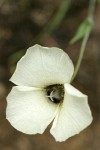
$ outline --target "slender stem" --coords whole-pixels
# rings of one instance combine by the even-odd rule
[[[58,27],[64,17],[66,13],[69,9],[71,5],[74,0],[63,0],[55,15],[54,15],[52,19],[51,17],[51,19],[40,33],[39,36],[38,34],[34,41],[31,41],[30,45],[33,45],[33,43],[37,43],[37,40],[38,42],[41,38],[41,36],[42,38],[44,34],[45,35],[46,33],[46,35],[51,33],[52,31]]]
[[[72,77],[71,82],[73,81],[77,74],[81,64],[83,57],[87,42],[90,34],[93,23],[93,12],[94,14],[96,0],[90,0],[89,6],[88,15],[87,19],[91,19],[92,23],[91,22],[91,26],[88,27],[85,35],[83,39],[82,44],[80,50],[79,56],[76,64],[74,73]]]
[[[90,0],[90,3],[88,12],[88,16],[93,16],[94,13],[96,0]]]
[[[63,0],[63,1],[57,12],[53,18],[52,18],[51,22],[48,27],[49,29],[48,28],[48,33],[49,33],[56,28],[57,28],[64,17],[66,12],[69,10],[70,6],[73,1],[74,0]]]
[[[37,43],[37,41],[39,41],[45,34],[49,34],[59,26],[64,17],[66,13],[69,9],[71,5],[74,0],[63,0],[60,5],[56,13],[51,19],[48,23],[39,34],[35,39],[34,41],[31,41],[30,45],[33,45],[33,43]]]
[[[73,75],[71,81],[72,82],[76,76],[80,67],[83,57],[86,45],[90,34],[91,28],[87,31],[87,32],[83,40],[80,51],[79,57],[77,63],[75,67],[75,70]]]
[[[46,34],[44,33],[49,34],[56,28],[57,28],[64,17],[66,13],[69,9],[71,5],[74,0],[63,0],[58,10],[51,20],[49,21],[51,22],[48,22],[47,26],[44,28],[42,32],[41,31],[39,38],[42,34]]]

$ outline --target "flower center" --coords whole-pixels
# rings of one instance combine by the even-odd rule
[[[63,101],[64,97],[64,86],[62,85],[56,84],[58,85],[51,85],[47,87],[46,88],[47,97],[53,102],[56,103],[61,103],[59,102]]]

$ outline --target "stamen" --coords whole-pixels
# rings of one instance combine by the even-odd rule
[[[50,96],[45,96],[48,97],[53,101],[54,101],[53,98],[53,90],[50,94]]]

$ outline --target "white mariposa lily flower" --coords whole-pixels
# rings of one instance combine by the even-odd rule
[[[39,45],[34,46],[29,48],[26,53],[18,63],[15,71],[13,75],[10,80],[17,85],[13,87],[10,93],[7,98],[7,106],[6,117],[12,125],[14,127],[18,130],[24,133],[29,134],[33,134],[40,133],[42,134],[49,124],[53,121],[53,124],[51,128],[50,132],[54,137],[58,141],[64,141],[70,137],[78,133],[89,125],[92,121],[92,117],[90,109],[87,100],[87,96],[83,94],[72,86],[70,82],[74,69],[73,64],[71,60],[67,54],[63,50],[54,47],[50,48],[46,47],[43,47]]]

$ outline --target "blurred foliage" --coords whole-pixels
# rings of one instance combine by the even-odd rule
[[[8,65],[11,76],[12,75],[15,69],[15,67],[19,59],[25,54],[25,50],[21,50],[17,52],[16,52],[9,57],[8,60]]]
[[[98,0],[96,1],[100,3],[100,0]]]
[[[46,35],[48,33],[49,34],[58,27],[61,22],[66,14],[66,13],[69,9],[72,4],[72,2],[75,0],[63,0],[57,12],[56,13],[55,15],[54,13],[53,19],[52,17],[50,21],[44,29],[42,33],[42,35],[45,31]]]
[[[83,38],[87,32],[91,27],[93,24],[93,20],[91,18],[87,18],[84,22],[82,22],[77,31],[73,38],[71,39],[70,44],[72,44],[79,40]]]

